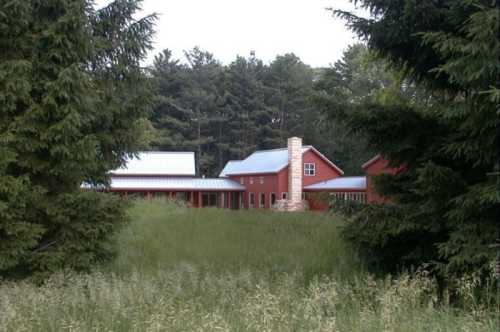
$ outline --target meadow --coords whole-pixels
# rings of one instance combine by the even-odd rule
[[[459,294],[463,299],[461,308],[438,302],[436,284],[424,271],[396,276],[374,277],[365,270],[362,263],[340,237],[341,218],[321,213],[281,213],[265,211],[232,211],[212,209],[189,209],[175,203],[137,201],[130,210],[131,223],[116,236],[117,258],[89,274],[62,272],[55,274],[41,286],[26,281],[0,283],[0,331],[347,331],[498,331],[499,323],[498,308],[488,307],[476,301],[472,287],[474,280],[465,280]]]

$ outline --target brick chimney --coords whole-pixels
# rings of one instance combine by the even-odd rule
[[[304,210],[304,205],[302,199],[303,170],[302,145],[302,138],[296,137],[292,137],[287,140],[288,153],[289,167],[288,172],[289,176],[288,183],[288,201],[286,205],[286,210],[291,211],[295,211]]]

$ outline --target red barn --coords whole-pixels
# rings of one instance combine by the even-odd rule
[[[383,203],[388,201],[388,199],[379,195],[375,190],[373,181],[373,177],[382,174],[395,174],[399,172],[402,168],[394,168],[389,166],[389,161],[384,158],[379,154],[362,165],[362,167],[366,174],[366,187],[367,203]]]
[[[374,191],[372,177],[382,173],[396,173],[398,169],[390,168],[386,160],[379,155],[367,162],[362,167],[368,176],[344,177],[342,170],[312,146],[303,146],[301,138],[293,137],[288,139],[287,148],[256,151],[244,159],[228,161],[218,178],[195,177],[195,154],[191,152],[140,152],[137,157],[127,160],[125,165],[119,169],[110,172],[110,185],[104,189],[127,196],[158,197],[173,198],[186,201],[190,206],[199,207],[210,206],[235,209],[244,208],[257,208],[268,209],[272,207],[282,210],[324,209],[328,207],[328,197],[335,196],[342,199],[372,203],[378,203],[386,201]],[[321,193],[322,199],[317,195]]]
[[[341,178],[344,172],[337,166],[312,146],[302,146],[302,138],[293,137],[288,140],[288,148],[256,151],[243,160],[228,162],[220,174],[220,177],[225,177],[238,182],[246,188],[242,198],[241,206],[245,208],[269,208],[275,205],[284,210],[299,210],[305,208],[307,193],[312,192],[349,192],[364,193],[364,177],[355,184],[345,178]],[[309,198],[307,200],[311,208],[324,208]],[[343,185],[339,186],[334,179],[343,179]]]
[[[238,208],[241,194],[246,189],[237,182],[223,178],[201,178],[195,176],[195,152],[140,152],[136,157],[128,159],[123,167],[110,172],[110,183],[107,190],[118,193],[125,197],[134,196],[149,198],[153,197],[185,201],[189,205],[195,207],[205,207]]]

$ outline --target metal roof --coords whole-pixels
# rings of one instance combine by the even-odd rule
[[[232,175],[249,174],[276,173],[280,171],[288,165],[288,148],[279,148],[281,149],[264,150],[256,151],[243,160],[237,161],[232,161],[228,162],[221,173],[224,176]],[[314,151],[317,155],[334,168],[341,174],[344,172],[334,164],[312,146],[302,146],[302,154],[310,150]]]
[[[236,166],[235,165],[240,162],[242,161],[240,160],[231,160],[229,161],[228,161],[222,171],[220,172],[219,177],[227,177],[226,173],[231,173]]]
[[[304,190],[366,190],[366,176],[360,176],[358,177],[340,177],[317,183],[304,187]]]
[[[120,168],[110,172],[111,174],[122,175],[144,175],[148,176],[160,175],[183,176],[195,176],[195,156],[194,152],[152,152],[139,152],[136,157],[126,160],[126,164]]]
[[[176,177],[111,177],[110,185],[109,189],[114,190],[180,190],[207,191],[211,190],[216,191],[221,191],[225,190],[230,191],[244,191],[246,188],[236,181],[224,178],[198,178]]]

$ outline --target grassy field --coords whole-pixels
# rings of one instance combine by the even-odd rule
[[[365,272],[361,263],[343,243],[339,237],[340,220],[322,213],[286,214],[257,211],[229,211],[210,209],[190,209],[158,202],[139,202],[130,211],[133,222],[117,236],[116,243],[119,255],[112,263],[88,275],[61,273],[55,275],[42,287],[25,282],[0,284],[0,331],[494,331],[498,331],[499,321],[494,308],[488,308],[476,303],[465,281],[462,296],[468,299],[466,308],[460,309],[437,303],[435,283],[423,274],[376,279]]]

